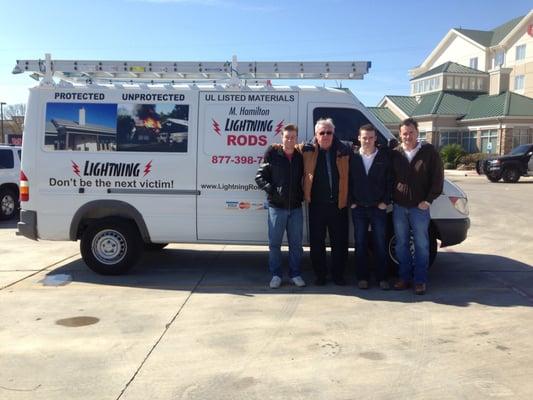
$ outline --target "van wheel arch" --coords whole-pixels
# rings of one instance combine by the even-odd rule
[[[143,241],[147,243],[151,242],[150,236],[143,217],[139,211],[132,205],[123,201],[117,200],[95,200],[85,204],[77,210],[71,222],[69,233],[70,240],[75,241],[81,238],[84,231],[89,225],[97,220],[114,217],[132,221],[136,226]]]

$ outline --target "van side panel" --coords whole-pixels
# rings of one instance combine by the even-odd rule
[[[268,146],[273,143],[281,143],[281,129],[284,124],[297,122],[298,91],[271,91],[258,91],[222,92],[208,91],[200,92],[198,163],[197,171],[198,177],[197,223],[199,240],[247,243],[267,243],[267,213],[266,194],[255,185],[255,175]]]
[[[29,121],[35,131],[24,137],[32,143],[24,143],[25,161],[31,156],[36,165],[27,164],[30,172],[30,206],[36,204],[39,238],[55,240],[69,240],[71,223],[74,216],[84,205],[102,200],[114,200],[128,204],[142,216],[151,242],[192,241],[196,240],[196,223],[195,218],[196,178],[195,174],[197,138],[197,90],[178,91],[156,90],[145,91],[138,89],[126,90],[88,86],[82,89],[69,88],[35,89],[41,93],[37,101],[32,100],[33,116]]]

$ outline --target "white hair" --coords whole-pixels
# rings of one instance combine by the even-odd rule
[[[317,131],[319,126],[325,125],[329,125],[333,130],[335,130],[335,126],[333,122],[332,118],[321,118],[316,122],[315,127],[315,134]]]

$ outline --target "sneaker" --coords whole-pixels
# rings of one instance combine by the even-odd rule
[[[379,285],[380,289],[385,290],[390,290],[390,284],[387,280],[383,280],[379,282]]]
[[[295,286],[300,287],[305,287],[306,285],[305,281],[303,280],[301,276],[298,276],[291,278],[291,281]]]
[[[270,282],[269,287],[273,289],[276,289],[280,287],[282,282],[282,279],[278,276],[273,276],[273,277]]]
[[[367,280],[359,280],[357,284],[358,288],[361,289],[367,289],[369,288],[369,284]]]

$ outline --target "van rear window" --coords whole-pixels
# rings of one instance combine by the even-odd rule
[[[189,117],[189,105],[183,104],[128,104],[60,103],[49,102],[46,107],[46,123],[44,145],[47,150],[88,151],[92,152],[113,151],[159,152],[177,152],[184,153],[188,151]]]

